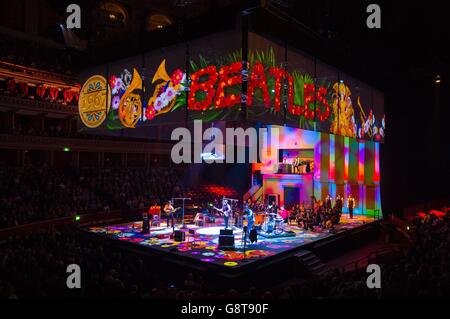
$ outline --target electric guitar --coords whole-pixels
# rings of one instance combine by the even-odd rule
[[[224,216],[229,217],[230,217],[231,209],[228,211],[224,212],[224,210],[222,209],[216,208],[218,207],[213,206],[214,209],[222,213]]]
[[[164,209],[165,214],[168,215],[172,214],[176,212],[182,208],[180,207],[172,209],[168,210],[170,211],[165,211]]]

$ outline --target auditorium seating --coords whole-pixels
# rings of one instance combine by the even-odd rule
[[[228,186],[224,186],[213,184],[205,184],[188,191],[187,195],[191,198],[190,204],[201,205],[205,203],[214,201],[214,199],[220,198],[224,196],[230,198],[234,198],[238,199],[239,195],[237,191],[233,188]]]

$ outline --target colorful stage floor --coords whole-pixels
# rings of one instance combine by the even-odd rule
[[[170,238],[173,228],[167,228],[164,223],[159,227],[151,227],[151,234],[141,235],[142,222],[138,222],[98,227],[91,227],[87,229],[88,232],[105,236],[112,239],[130,243],[143,247],[195,259],[204,263],[209,263],[228,268],[234,268],[276,255],[311,243],[361,226],[374,221],[372,217],[358,216],[350,219],[344,214],[341,219],[341,223],[336,226],[336,233],[331,233],[327,230],[319,229],[313,232],[296,226],[286,225],[285,230],[294,232],[296,236],[268,239],[258,235],[258,242],[253,244],[247,243],[244,262],[244,249],[242,239],[242,229],[234,228],[235,242],[235,251],[225,251],[218,248],[218,238],[221,227],[219,219],[217,224],[211,224],[206,227],[198,227],[194,225],[187,225],[188,229],[194,230],[196,235],[188,234],[186,229],[186,242],[177,242]]]

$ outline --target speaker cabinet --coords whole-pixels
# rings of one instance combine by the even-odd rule
[[[145,213],[143,215],[143,219],[142,234],[149,234],[150,228],[150,220],[151,214],[149,217],[149,214]]]
[[[221,229],[220,231],[220,235],[233,235],[233,230],[231,229]]]
[[[231,229],[222,229],[220,230],[219,241],[219,249],[230,250],[234,249],[234,239],[233,230]]]
[[[185,241],[185,233],[183,231],[177,230],[174,233],[174,241],[179,242],[181,242]]]

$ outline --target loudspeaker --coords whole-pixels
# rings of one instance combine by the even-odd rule
[[[220,235],[233,235],[233,230],[231,229],[221,229],[220,231]]]
[[[181,242],[185,241],[185,233],[183,231],[177,230],[174,233],[174,241],[179,242]]]
[[[219,238],[219,244],[218,248],[221,249],[234,249],[234,235],[220,235]]]
[[[142,234],[149,234],[150,226],[150,218],[149,214],[145,214],[147,213],[143,214],[143,219]]]

